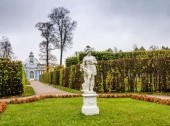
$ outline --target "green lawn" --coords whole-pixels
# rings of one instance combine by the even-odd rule
[[[35,93],[32,87],[27,85],[24,86],[24,90],[23,94],[19,95],[16,95],[16,97],[23,97],[35,95]],[[7,97],[2,97],[5,98],[10,98],[12,96],[5,96]],[[1,96],[0,99],[2,98]]]
[[[73,89],[65,87],[58,85],[51,85],[54,87],[61,90],[72,93],[83,93],[79,90]]]
[[[79,93],[83,93],[79,90],[78,90],[66,87],[59,85],[57,85],[45,83],[40,82],[43,84],[45,84],[53,87],[67,92],[81,94]]]
[[[170,106],[163,105],[135,100],[127,98],[115,99],[110,99],[98,98],[98,105],[100,109],[100,114],[93,116],[86,116],[82,114],[81,115],[82,98],[60,98],[56,99],[48,99],[32,103],[28,103],[15,105],[15,104],[8,105],[7,109],[0,117],[0,126],[57,126],[170,126]]]
[[[24,91],[25,90],[23,94],[21,95],[25,97],[26,96],[30,96],[35,95],[35,93],[32,87],[31,86],[27,86],[26,84]]]

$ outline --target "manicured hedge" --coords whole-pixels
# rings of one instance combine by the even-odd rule
[[[68,67],[72,65],[77,65],[79,62],[79,57],[74,56],[76,57],[74,57],[73,55],[72,57],[68,57],[66,60],[66,66]]]
[[[125,52],[121,52],[115,53],[103,51],[101,52],[98,51],[92,52],[92,55],[95,56],[98,61],[108,60],[112,60],[126,58],[132,58],[136,59],[147,58],[157,58],[166,57],[170,56],[170,50],[157,50],[153,51],[139,51]],[[69,56],[66,60],[66,66],[69,67],[72,65],[76,65],[82,62],[83,57],[86,55],[85,52],[80,52],[79,55],[70,57]]]
[[[11,61],[7,59],[0,59],[0,97],[4,96],[17,95],[22,94],[23,92],[23,83],[26,81],[24,80],[23,79],[23,70],[22,63],[18,61]]]
[[[136,91],[149,92],[155,91],[164,92],[169,92],[170,90],[170,57],[166,57],[162,58],[155,58],[135,59],[131,58],[127,59],[122,59],[107,61],[102,61],[98,62],[97,67],[97,74],[95,78],[95,90],[98,92],[138,92]],[[75,65],[77,66],[73,66],[61,69],[59,72],[56,71],[52,73],[55,77],[59,75],[58,80],[52,80],[52,82],[56,81],[60,81],[60,85],[71,88],[76,89],[80,89],[83,82],[83,74],[80,70],[80,65]],[[42,75],[41,74],[40,81],[44,82],[49,83],[43,79],[46,79],[49,73],[46,73]],[[60,71],[60,74],[54,74],[54,73],[59,73]],[[59,83],[55,83],[53,84],[57,84]]]

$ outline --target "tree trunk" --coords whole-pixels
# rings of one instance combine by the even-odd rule
[[[49,50],[48,49],[49,41],[47,39],[47,44],[46,49],[47,53],[46,54],[46,68],[47,66],[46,71],[49,72]]]
[[[62,65],[62,61],[63,51],[63,47],[61,45],[61,49],[60,52],[61,50],[60,55],[60,65]]]

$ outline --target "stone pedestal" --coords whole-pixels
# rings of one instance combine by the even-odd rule
[[[93,93],[86,93],[82,94],[83,98],[83,100],[82,113],[86,115],[95,115],[99,114],[99,109],[97,105],[97,95],[94,91]]]

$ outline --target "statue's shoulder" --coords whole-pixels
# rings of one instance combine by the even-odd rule
[[[83,60],[87,59],[87,57],[86,55],[83,59]]]
[[[92,60],[93,59],[96,59],[96,57],[91,55]]]

